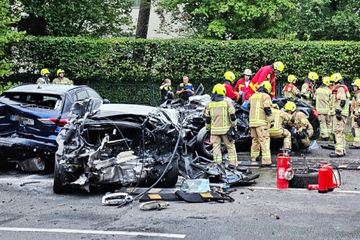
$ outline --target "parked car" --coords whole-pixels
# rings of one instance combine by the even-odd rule
[[[70,109],[74,102],[81,99],[94,98],[104,101],[96,91],[87,86],[61,85],[51,85],[23,84],[12,88],[2,93],[0,97],[0,153],[2,157],[0,161],[15,162],[25,171],[37,171],[42,170],[54,160],[55,153],[57,149],[56,137],[61,129],[71,118]]]

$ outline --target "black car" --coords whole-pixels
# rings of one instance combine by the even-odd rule
[[[88,86],[58,85],[48,84],[50,85],[24,84],[12,88],[2,93],[0,97],[0,153],[2,157],[0,161],[5,162],[16,162],[25,171],[36,171],[43,170],[47,163],[53,162],[55,153],[57,149],[56,137],[62,128],[71,118],[70,109],[74,102],[81,99],[95,98],[103,101],[100,95],[94,90]]]

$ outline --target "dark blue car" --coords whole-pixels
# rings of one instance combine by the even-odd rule
[[[54,155],[57,149],[56,137],[61,129],[71,117],[70,112],[71,107],[75,101],[89,98],[91,97],[103,100],[97,92],[88,86],[60,85],[47,85],[27,84],[14,87],[4,92],[0,97],[0,161],[5,162],[16,162],[23,171],[36,171],[43,170],[46,164],[54,161]]]

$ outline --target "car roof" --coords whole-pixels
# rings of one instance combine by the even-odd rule
[[[65,93],[72,89],[81,88],[89,88],[88,86],[84,85],[79,86],[75,85],[71,85],[51,84],[24,84],[13,87],[5,92],[5,93],[14,92],[32,92],[36,93],[53,94],[60,94],[60,95]]]

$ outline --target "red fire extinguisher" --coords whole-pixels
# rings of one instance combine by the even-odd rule
[[[321,193],[327,193],[328,191],[328,170],[327,166],[323,166],[325,167],[320,168],[318,172],[318,192]]]
[[[288,154],[280,153],[277,156],[277,188],[280,189],[287,189],[289,186],[289,182],[293,177],[294,176],[294,172],[290,164],[290,157]]]

